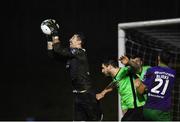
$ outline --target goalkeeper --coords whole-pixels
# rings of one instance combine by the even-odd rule
[[[69,47],[66,47],[62,45],[62,40],[61,42],[59,36],[58,32],[58,28],[55,23],[55,21],[48,20],[43,23],[42,24],[42,29],[45,34],[49,34],[49,36],[52,36],[52,41],[48,41],[48,49],[49,53],[53,54],[50,56],[60,57],[66,61],[66,67],[70,74],[71,79],[73,88],[74,102],[74,113],[73,120],[78,121],[97,121],[102,119],[102,113],[99,102],[96,98],[95,88],[94,90],[89,70],[89,66],[87,57],[87,53],[85,49],[82,47],[84,47],[85,39],[84,35],[81,33],[76,33],[70,38],[69,43]]]

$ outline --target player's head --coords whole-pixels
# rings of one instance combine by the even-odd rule
[[[84,44],[85,40],[85,38],[83,34],[84,33],[75,33],[71,38],[69,41],[70,41],[70,48],[82,48]]]
[[[159,53],[158,58],[158,64],[162,63],[168,65],[172,59],[172,53],[171,55],[170,50],[166,49],[164,49]]]
[[[144,65],[143,64],[143,58],[139,55],[133,55],[133,57],[132,55],[130,59],[136,63],[140,66]]]
[[[118,62],[114,60],[104,60],[102,63],[102,73],[107,76],[110,76],[111,74],[112,69],[117,68],[118,68]]]

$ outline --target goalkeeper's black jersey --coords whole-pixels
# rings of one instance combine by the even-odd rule
[[[62,56],[63,56],[68,59],[67,60],[66,68],[69,70],[72,82],[73,88],[77,90],[86,90],[90,89],[91,85],[89,69],[89,63],[88,65],[87,55],[85,49],[79,48],[67,48],[63,47],[60,43],[57,43],[53,45],[54,52],[59,55]]]

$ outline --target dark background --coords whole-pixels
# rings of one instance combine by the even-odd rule
[[[180,4],[179,0],[48,0],[17,0],[15,1],[6,1],[6,4],[2,4],[1,17],[2,20],[1,27],[3,27],[1,35],[2,35],[1,42],[2,62],[1,89],[0,120],[68,120],[72,120],[72,92],[71,83],[64,66],[66,65],[48,57],[46,49],[46,40],[40,29],[40,25],[43,20],[50,18],[56,19],[60,26],[60,36],[62,41],[67,42],[74,32],[84,32],[87,42],[86,48],[88,52],[89,63],[93,81],[99,92],[108,84],[109,79],[102,76],[100,67],[102,59],[108,57],[117,58],[118,53],[118,49],[117,45],[118,41],[117,28],[118,23],[152,20],[176,18],[180,17]],[[102,105],[104,113],[104,120],[117,120],[118,117],[117,112],[117,94],[115,89],[112,94],[108,94],[102,101]]]

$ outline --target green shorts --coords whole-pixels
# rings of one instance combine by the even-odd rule
[[[151,109],[144,108],[143,113],[146,120],[155,121],[153,120],[162,121],[171,121],[172,120],[171,113],[170,111],[163,111],[159,110]]]

